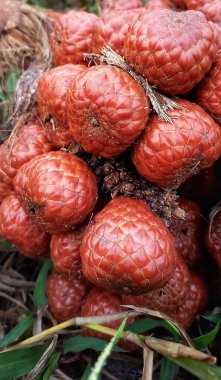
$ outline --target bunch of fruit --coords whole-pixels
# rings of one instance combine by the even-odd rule
[[[185,328],[189,328],[207,303],[207,283],[200,275],[198,269],[203,261],[201,253],[207,251],[207,257],[221,268],[221,210],[218,204],[213,211],[210,222],[205,223],[205,206],[219,200],[217,161],[221,154],[221,128],[219,123],[221,116],[221,57],[219,50],[221,31],[221,10],[219,1],[189,0],[151,0],[144,6],[138,0],[102,1],[101,16],[73,10],[61,15],[55,14],[50,40],[54,67],[44,73],[39,80],[37,95],[37,108],[19,118],[10,137],[0,146],[0,235],[14,243],[20,253],[31,258],[41,256],[50,257],[55,268],[47,281],[47,294],[50,311],[58,322],[79,315],[85,316],[110,314],[125,310],[122,306],[130,304],[160,311],[179,322]],[[111,322],[109,326],[116,327],[121,322]],[[89,331],[84,334],[98,334]]]

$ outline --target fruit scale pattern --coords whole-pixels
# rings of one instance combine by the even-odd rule
[[[39,256],[50,257],[53,263],[53,272],[48,276],[46,289],[50,311],[58,322],[80,315],[84,316],[110,314],[124,310],[122,304],[130,304],[164,312],[187,329],[192,325],[201,311],[206,307],[209,296],[207,282],[198,269],[204,265],[204,256],[217,264],[217,272],[221,267],[221,216],[219,204],[210,219],[203,203],[212,198],[216,204],[219,199],[209,192],[200,203],[200,189],[195,186],[199,201],[182,197],[182,186],[196,184],[200,175],[211,168],[216,174],[221,152],[221,128],[219,124],[221,111],[221,70],[219,48],[221,31],[218,20],[203,0],[166,0],[150,1],[144,6],[139,0],[103,1],[100,16],[74,10],[54,16],[50,38],[53,66],[43,73],[39,81],[35,107],[16,121],[12,135],[0,147],[0,235],[14,244],[20,253],[34,259]],[[123,69],[116,54],[109,64],[102,48],[107,46],[120,55],[128,70]],[[108,338],[104,335],[85,329],[84,334]],[[133,345],[120,342],[121,346],[128,350],[136,349]],[[162,114],[152,111],[157,109],[166,112],[168,120],[162,119]],[[117,329],[120,320],[107,325]]]

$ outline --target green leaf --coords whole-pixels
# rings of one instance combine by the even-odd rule
[[[38,275],[36,282],[33,296],[34,300],[34,304],[36,308],[40,308],[46,306],[48,302],[47,299],[45,292],[46,282],[48,275],[48,274],[52,267],[52,263],[50,260],[46,260],[43,265]]]
[[[91,363],[87,363],[89,364],[87,366],[82,377],[81,376],[81,380],[88,380],[88,377],[91,371]]]
[[[173,380],[176,374],[177,368],[177,366],[169,360],[167,358],[163,358],[161,361],[160,373],[159,380]]]
[[[117,344],[123,331],[124,331],[126,324],[127,318],[125,318],[121,324],[118,330],[115,335],[111,340],[106,346],[104,350],[100,355],[91,373],[88,378],[88,380],[98,380],[99,378],[100,373],[103,367],[105,366],[107,358],[108,358],[112,351],[114,346]]]
[[[35,380],[50,380],[52,374],[57,364],[61,354],[60,352],[53,352],[50,357],[46,366],[46,369],[44,369],[43,373],[37,376]]]
[[[186,370],[187,371],[201,380],[220,380],[221,378],[221,367],[219,367],[215,365],[210,365],[205,362],[196,360],[189,358],[176,358],[168,357],[168,359],[175,363]]]
[[[158,327],[162,327],[166,329],[172,333],[172,334],[178,338],[180,336],[179,332],[176,327],[171,324],[165,320],[160,320],[149,318],[142,318],[132,324],[127,326],[126,329],[128,331],[132,331],[133,333],[137,333],[139,334],[153,329]]]
[[[218,332],[220,327],[220,323],[218,323],[210,332],[206,334],[199,337],[193,339],[193,342],[196,349],[201,350],[207,347],[215,338]]]
[[[203,316],[203,318],[209,321],[214,323],[218,323],[221,322],[221,313],[215,313],[217,314],[206,315],[208,316]]]
[[[32,327],[34,321],[34,317],[29,315],[24,318],[15,326],[5,335],[3,339],[0,340],[0,348],[3,348],[14,342],[20,338],[24,333]]]
[[[5,87],[7,93],[10,94],[14,92],[16,87],[17,81],[19,77],[20,73],[19,71],[14,71],[10,73],[9,74],[7,77]]]
[[[97,338],[89,337],[75,336],[64,341],[64,346],[63,354],[65,355],[72,352],[73,353],[80,352],[87,349],[92,349],[98,351],[103,351],[107,345],[107,342],[101,339]],[[114,348],[113,346],[113,351],[122,352],[126,352],[126,351],[116,346]]]
[[[0,353],[0,380],[10,380],[15,379],[20,376],[23,376],[31,371],[35,366],[43,354],[47,347],[46,345],[38,345],[40,346],[31,347],[23,349],[9,351]]]

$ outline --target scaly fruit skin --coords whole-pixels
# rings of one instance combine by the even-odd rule
[[[131,294],[138,295],[144,293],[149,290],[163,286],[171,277],[175,269],[177,256],[173,238],[170,232],[161,219],[152,213],[149,209],[145,201],[131,198],[121,197],[117,197],[95,216],[91,224],[84,235],[81,247],[82,270],[85,277],[97,286],[121,294]]]
[[[88,225],[84,225],[70,232],[54,235],[52,235],[50,246],[50,252],[51,260],[53,261],[53,265],[56,272],[60,273],[74,279],[78,278],[82,278],[82,274],[80,252],[80,244],[81,246],[83,236]]]
[[[190,274],[188,269],[185,263],[180,259],[177,263],[176,268],[172,276],[166,284],[161,288],[153,290],[141,295],[137,296],[126,295],[122,296],[124,305],[131,305],[148,308],[154,310],[167,313],[172,311],[181,305],[186,297],[188,289],[187,285],[189,281]]]
[[[172,9],[173,6],[172,5],[170,1],[166,0],[150,0],[144,5],[145,9],[149,11],[165,9]]]
[[[213,66],[211,70],[200,83],[196,89],[195,96],[196,102],[200,104],[203,108],[211,114],[216,117],[221,118],[221,54],[218,54]]]
[[[206,16],[207,20],[212,21],[215,23],[216,23],[221,26],[221,2],[216,0],[216,1],[214,0],[214,1],[207,3],[200,9],[204,14]]]
[[[208,250],[215,260],[220,270],[221,268],[221,211],[219,211],[211,222],[211,227],[207,229],[205,236],[205,239]]]
[[[108,13],[112,11],[121,11],[130,10],[142,7],[143,5],[141,1],[139,0],[117,0],[119,1],[111,0],[104,0],[101,2],[101,6],[102,14],[104,14]]]
[[[204,281],[195,273],[191,273],[189,283],[189,287],[186,298],[181,306],[180,306],[175,310],[168,315],[174,319],[184,327],[182,328],[188,329],[192,325],[196,318],[199,313],[203,310],[207,303],[208,299],[208,290],[206,285]]]
[[[168,112],[172,119],[172,123],[160,120],[157,114],[153,115],[145,131],[132,153],[132,160],[138,172],[148,180],[164,188],[177,188],[180,184],[193,175],[198,171],[211,166],[220,157],[221,151],[221,127],[198,105],[185,100],[176,100],[181,107]]]
[[[139,73],[145,76],[151,84],[156,85],[160,91],[170,94],[183,94],[191,90],[204,76],[209,71],[217,53],[218,47],[218,42],[213,30],[202,13],[194,11],[177,12],[170,10],[155,11],[142,13],[130,24],[125,40],[124,56],[131,66]]]
[[[190,10],[201,10],[201,8],[205,5],[209,3],[211,3],[215,0],[185,0],[186,6],[187,9]]]
[[[140,135],[146,124],[150,110],[150,104],[143,90],[132,78],[128,73],[119,68],[111,66],[100,65],[92,67],[78,76],[75,81],[71,84],[67,92],[67,109],[70,131],[75,141],[86,151],[94,155],[109,158],[117,155],[126,150],[135,139]]]
[[[50,311],[57,322],[62,322],[74,317],[79,316],[81,312],[82,305],[87,295],[88,291],[88,287],[87,283],[83,280],[75,279],[76,280],[71,280],[60,274],[53,272],[47,279],[46,288],[46,292]]]
[[[67,89],[71,82],[78,74],[86,69],[84,65],[78,65],[68,64],[66,65],[57,67],[43,74],[40,79],[38,85],[38,91],[37,95],[38,109],[42,123],[46,133],[47,137],[52,143],[58,147],[64,147],[69,145],[72,140],[72,136],[69,131],[67,119],[66,100],[66,95]]]
[[[215,34],[218,41],[218,50],[221,50],[221,26],[218,24],[214,22],[210,21],[209,22],[210,26],[213,28],[214,32],[214,34]]]
[[[91,52],[91,41],[94,30],[95,25],[99,18],[95,15],[90,13],[79,11],[72,10],[61,15],[55,24],[52,32],[50,36],[50,43],[53,55],[53,60],[56,66],[64,65],[68,63],[81,64],[85,64],[85,60],[83,54]]]
[[[34,258],[38,256],[45,255],[49,252],[49,237],[45,233],[40,230],[32,220],[25,212],[21,204],[15,194],[11,194],[6,197],[3,201],[0,206],[0,235],[6,239],[10,241],[17,246],[18,250],[24,255],[30,258]]]
[[[188,267],[193,268],[201,258],[202,245],[203,223],[203,213],[201,209],[198,204],[192,201],[183,198],[179,198],[178,203],[179,207],[185,211],[185,217],[182,219],[177,219],[173,218],[170,228],[170,230],[175,240],[175,245],[178,252],[183,258],[188,266]]]
[[[13,192],[13,189],[10,187],[12,186],[10,186],[5,183],[1,181],[0,182],[0,204],[3,200],[3,199]]]
[[[115,294],[106,291],[102,289],[92,288],[88,294],[85,302],[82,307],[81,314],[82,317],[98,316],[102,316],[104,315],[109,316],[113,314],[122,312],[126,310],[122,305],[122,301],[121,297]],[[103,333],[88,329],[84,329],[84,335],[98,338],[110,341],[111,337]],[[137,348],[137,346],[123,339],[117,344],[121,347],[129,351],[131,351]],[[107,323],[105,323],[104,326],[114,329],[118,330],[123,320],[117,320]],[[134,322],[134,318],[130,317],[127,321],[128,325]]]
[[[83,160],[74,155],[60,151],[56,152],[50,152],[35,158],[20,168],[14,180],[14,185],[15,191],[23,206],[27,214],[31,216],[38,226],[47,232],[54,234],[69,231],[75,225],[81,224],[94,209],[97,199],[97,187],[95,175]]]
[[[0,147],[0,180],[12,188],[13,188],[13,179],[16,174],[16,169],[12,168],[10,165],[8,157],[9,145],[9,139],[7,139]]]
[[[101,48],[102,48],[108,45],[118,54],[123,55],[123,50],[125,37],[128,29],[129,23],[143,10],[139,9],[136,9],[127,11],[110,12],[105,14],[100,18],[96,24],[95,30],[93,36],[92,42],[93,48],[93,53],[101,54]]]

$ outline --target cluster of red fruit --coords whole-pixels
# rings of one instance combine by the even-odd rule
[[[97,177],[86,161],[74,154],[70,147],[78,145],[88,154],[104,158],[105,162],[127,151],[131,153],[131,164],[145,180],[165,189],[176,189],[193,175],[202,170],[205,176],[221,154],[221,128],[217,122],[221,116],[221,57],[218,53],[221,33],[217,18],[212,17],[212,9],[220,9],[219,16],[221,21],[221,2],[200,0],[169,1],[165,0],[150,0],[144,8],[139,0],[109,1],[103,0],[101,17],[81,11],[70,11],[63,15],[53,14],[54,20],[50,41],[55,67],[43,74],[39,82],[37,98],[38,112],[32,120],[19,119],[10,137],[0,148],[0,234],[15,244],[20,252],[29,257],[50,256],[54,265],[54,271],[49,277],[47,283],[47,293],[50,310],[58,322],[80,314],[84,316],[110,314],[124,310],[121,304],[130,304],[165,312],[188,329],[207,302],[207,286],[201,277],[192,270],[201,258],[204,229],[203,212],[198,204],[193,201],[182,198],[178,200],[179,206],[185,213],[182,219],[173,217],[169,228],[150,208],[145,200],[122,196],[116,197],[99,210],[97,200],[105,196],[97,184]],[[166,111],[172,122],[162,120],[157,114],[153,114],[148,96],[143,89],[128,72],[114,65],[96,64],[89,67],[83,53],[100,54],[101,49],[107,45],[122,56],[134,71],[147,79],[157,90],[170,96],[183,96],[175,99],[177,107]],[[221,211],[218,210],[206,232],[206,246],[221,268]],[[174,6],[199,10],[180,10]],[[118,323],[114,322],[111,326],[116,327]]]

